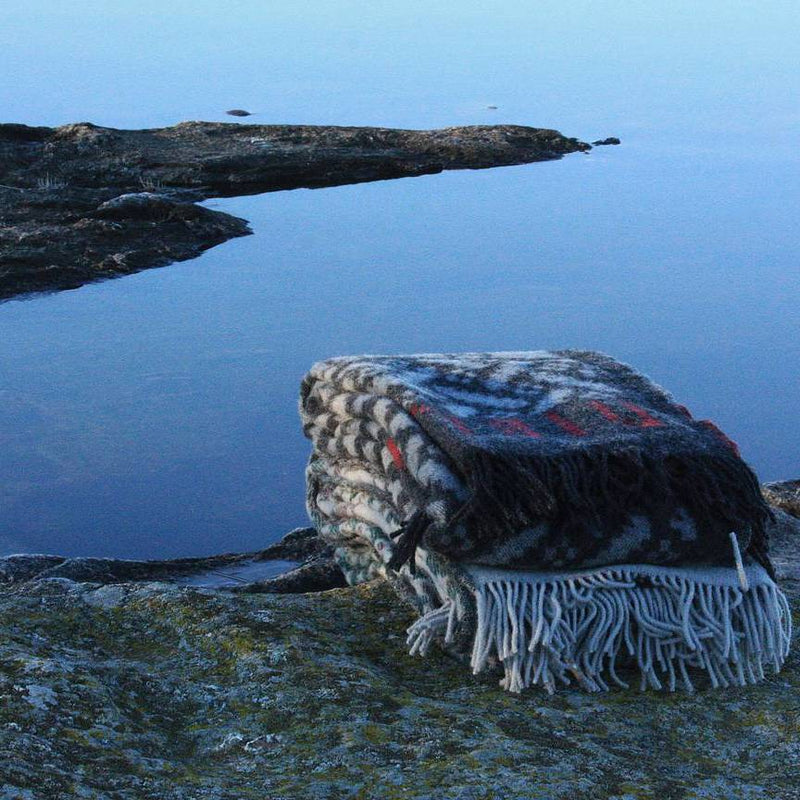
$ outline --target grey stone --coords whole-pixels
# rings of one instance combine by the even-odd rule
[[[762,486],[762,492],[770,504],[795,517],[800,517],[800,480],[789,480],[791,481],[775,482],[766,484]]]

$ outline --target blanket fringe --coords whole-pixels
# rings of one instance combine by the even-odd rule
[[[433,611],[426,614],[409,627],[407,631],[407,641],[410,655],[426,655],[431,643],[438,638],[443,640],[446,645],[452,642],[456,623],[457,605],[452,601],[448,601]]]
[[[495,579],[481,581],[476,590],[477,626],[470,664],[475,674],[500,660],[506,673],[500,685],[513,693],[538,684],[552,694],[558,683],[576,683],[588,691],[608,690],[610,683],[629,688],[616,671],[627,656],[640,672],[640,688],[675,690],[679,683],[689,692],[694,691],[688,668],[705,671],[713,687],[751,684],[763,679],[765,666],[779,671],[788,654],[791,637],[791,615],[787,599],[765,572],[744,591],[736,582],[704,581],[677,571],[613,567],[566,577]],[[424,654],[434,639],[452,640],[458,616],[456,603],[449,601],[421,618],[408,629],[411,654]]]

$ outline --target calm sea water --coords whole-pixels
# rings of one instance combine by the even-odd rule
[[[50,125],[82,120],[118,127],[160,126],[188,119],[222,120],[227,107],[248,107],[262,123],[366,124],[417,128],[506,122],[552,127],[587,140],[617,134],[624,144],[551,163],[338,188],[209,201],[209,205],[250,219],[256,235],[227,243],[193,261],[63,293],[0,304],[0,553],[33,551],[130,557],[161,557],[260,548],[304,521],[303,470],[308,450],[296,416],[296,387],[313,360],[343,353],[581,347],[602,350],[635,365],[729,433],[764,481],[800,476],[800,274],[798,260],[800,81],[795,61],[800,15],[798,4],[618,2],[603,10],[595,3],[482,3],[396,4],[231,2],[44,2],[0,6],[0,111],[4,120]]]

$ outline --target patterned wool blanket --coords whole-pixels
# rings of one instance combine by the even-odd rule
[[[381,576],[416,607],[421,617],[409,630],[410,652],[424,654],[433,640],[468,658],[475,673],[499,663],[505,671],[504,686],[514,692],[536,683],[550,690],[573,679],[587,689],[604,689],[612,682],[623,685],[626,669],[638,668],[642,686],[692,689],[691,670],[704,670],[713,685],[747,684],[763,677],[765,665],[779,669],[788,652],[791,622],[786,600],[775,584],[767,553],[766,527],[770,514],[753,473],[741,459],[734,443],[709,421],[698,421],[643,375],[603,354],[572,351],[342,357],[316,363],[302,382],[300,407],[304,431],[314,445],[307,472],[307,507],[316,528],[331,545],[350,585]]]

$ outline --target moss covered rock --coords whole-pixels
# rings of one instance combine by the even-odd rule
[[[741,798],[800,798],[800,657],[795,649],[783,671],[755,687],[670,694],[619,690],[601,694],[564,690],[551,697],[534,690],[517,697],[499,689],[496,675],[472,676],[463,665],[436,651],[421,659],[407,656],[403,631],[413,618],[386,586],[378,583],[308,595],[242,594],[163,583],[101,584],[51,577],[5,587],[0,593],[0,798],[130,798],[242,800],[246,798],[448,798],[466,800],[529,798],[682,798]],[[780,564],[797,565],[798,526],[787,517],[775,550]],[[795,609],[800,599],[800,576],[788,570],[783,584]]]

